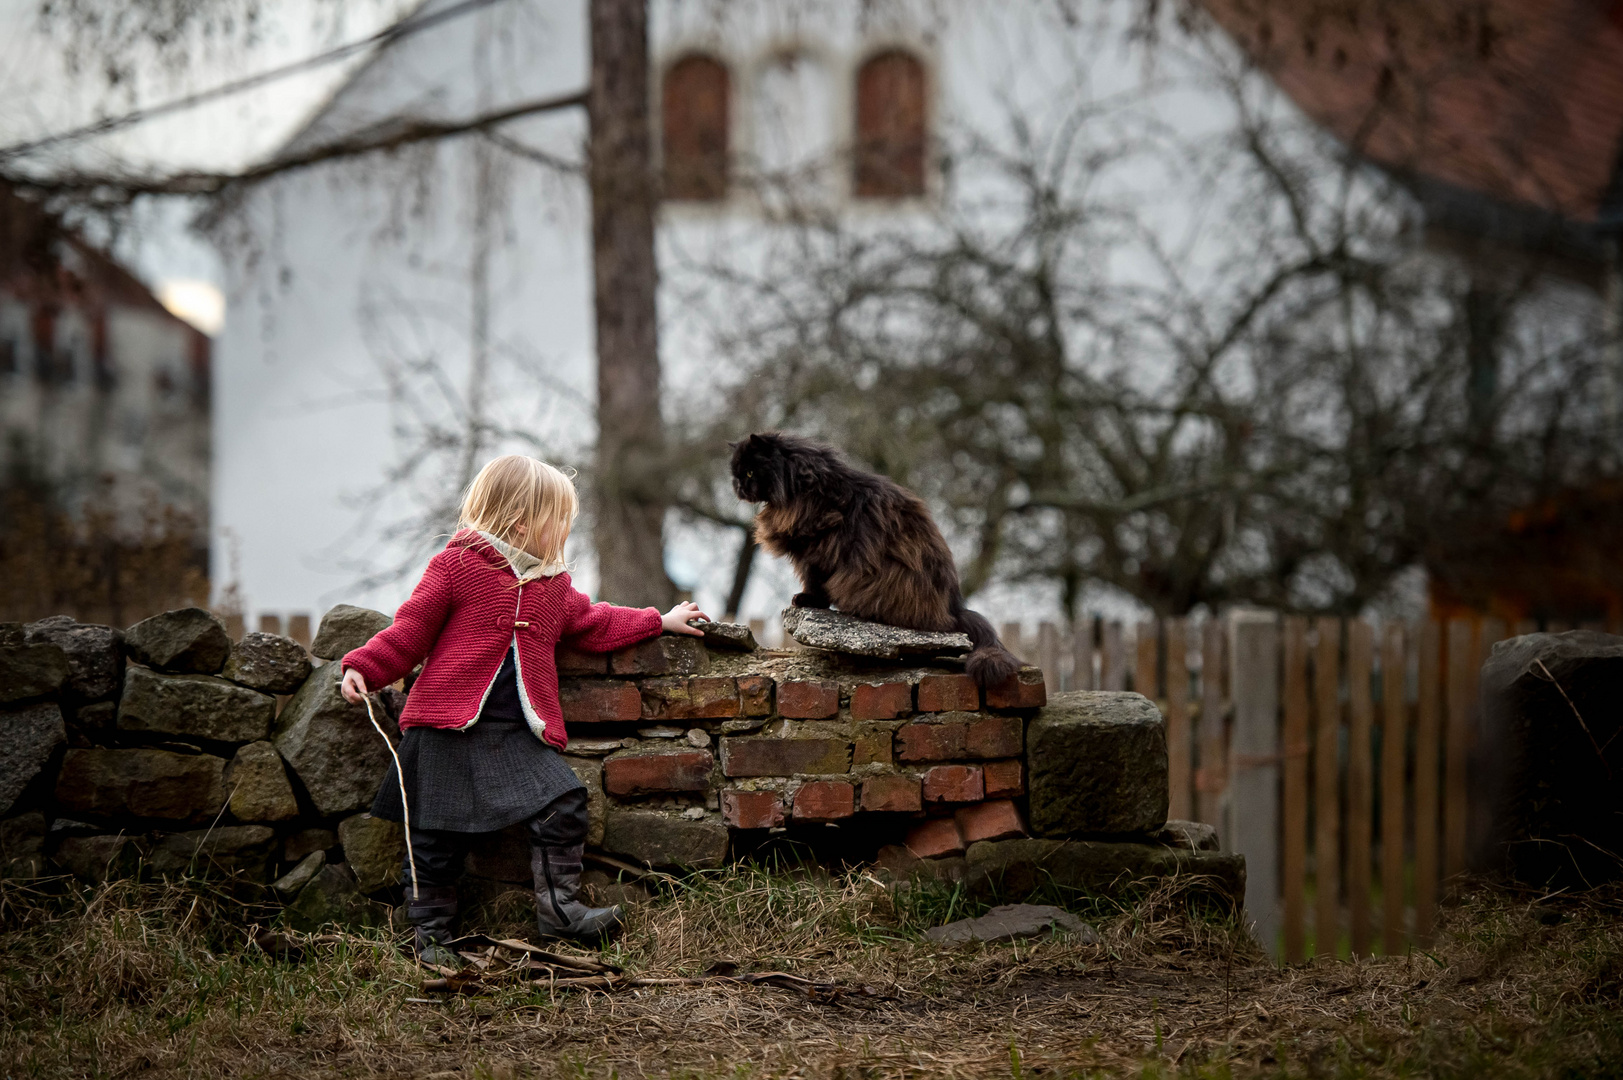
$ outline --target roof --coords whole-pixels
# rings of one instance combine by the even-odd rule
[[[1463,193],[1582,227],[1623,228],[1623,0],[1202,0],[1205,8],[1308,115],[1366,158],[1419,184],[1421,193],[1445,200]]]

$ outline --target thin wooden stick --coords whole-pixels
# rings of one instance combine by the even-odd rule
[[[1384,629],[1382,656],[1382,742],[1380,787],[1381,809],[1381,878],[1383,894],[1383,949],[1389,955],[1401,953],[1403,947],[1405,902],[1404,849],[1406,807],[1404,776],[1407,743],[1406,656],[1403,626],[1392,620]]]
[[[370,693],[363,696],[369,718],[373,726],[385,743],[395,764],[402,802],[403,824],[406,835],[406,846],[412,886],[412,899],[421,900],[413,848],[411,841],[411,831],[408,802],[404,783],[403,772],[394,746],[376,719],[372,703],[372,697]]]

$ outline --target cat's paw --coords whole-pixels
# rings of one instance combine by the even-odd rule
[[[821,608],[825,609],[831,606],[829,598],[825,595],[802,592],[794,595],[790,604],[795,607],[812,608]]]

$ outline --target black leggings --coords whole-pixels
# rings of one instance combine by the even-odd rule
[[[418,881],[424,886],[453,886],[461,875],[466,855],[473,843],[486,834],[420,829],[413,827],[410,834],[411,849],[415,856]],[[589,824],[587,792],[584,788],[576,788],[554,800],[526,822],[532,847],[572,847],[584,844]],[[410,881],[409,858],[404,864],[404,880]]]

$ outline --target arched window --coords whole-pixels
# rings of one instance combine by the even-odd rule
[[[666,71],[663,83],[663,146],[665,193],[668,198],[688,200],[717,200],[726,197],[729,170],[728,153],[730,78],[726,66],[711,57],[695,55],[680,60]]]
[[[861,66],[857,76],[856,99],[855,195],[869,197],[915,196],[925,194],[926,127],[925,74],[922,62],[906,52],[892,50],[874,56]]]

